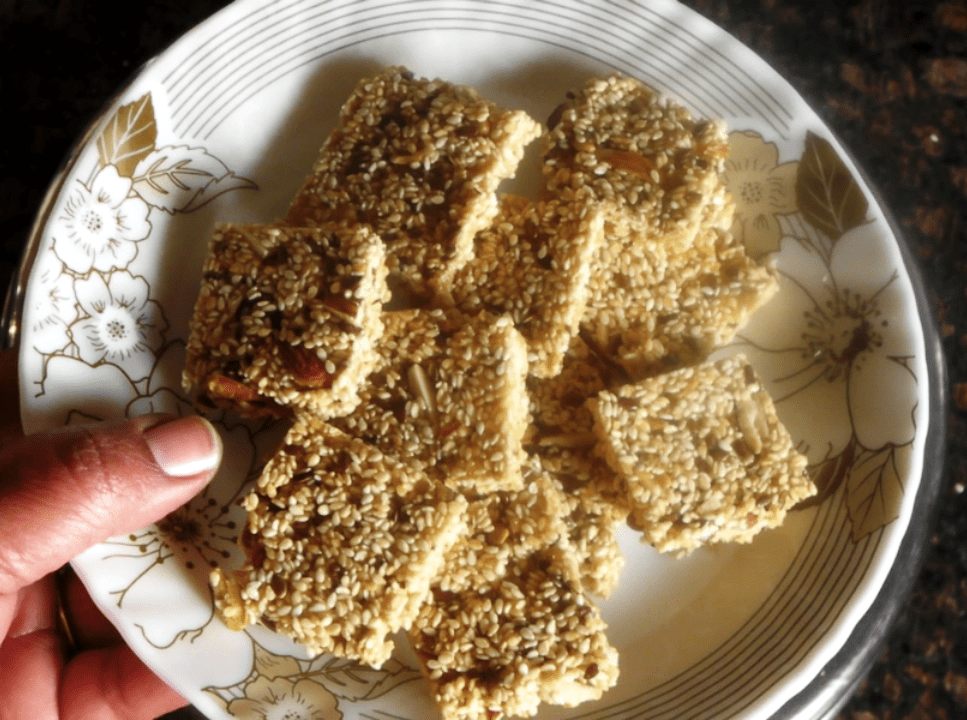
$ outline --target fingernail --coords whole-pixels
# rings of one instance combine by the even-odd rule
[[[222,447],[220,437],[212,425],[202,416],[189,416],[156,425],[145,431],[143,435],[155,460],[167,475],[175,477],[186,477],[213,470],[221,461]]]

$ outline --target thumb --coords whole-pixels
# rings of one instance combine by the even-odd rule
[[[211,478],[221,458],[221,440],[211,424],[199,415],[176,419],[162,416],[148,416],[120,424],[67,429],[47,434],[32,435],[0,452],[0,596],[19,590],[65,564],[71,557],[109,537],[130,532],[158,520],[192,498]]]

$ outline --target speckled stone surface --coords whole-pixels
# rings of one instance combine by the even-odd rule
[[[922,269],[933,313],[941,330],[949,371],[948,455],[938,511],[932,522],[924,562],[910,598],[887,637],[880,658],[837,717],[843,720],[967,719],[967,343],[967,2],[914,0],[684,0],[686,4],[725,28],[762,56],[793,84],[853,153],[897,221]],[[133,71],[184,31],[228,3],[209,0],[152,0],[122,4],[98,0],[60,0],[46,4],[33,0],[0,1],[0,97],[7,128],[0,152],[0,283],[5,288],[16,270],[22,248],[48,183],[89,121]]]

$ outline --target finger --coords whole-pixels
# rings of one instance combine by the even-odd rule
[[[122,645],[83,652],[65,665],[62,640],[52,631],[38,631],[27,635],[6,639],[0,647],[0,720],[28,718],[60,718],[64,720],[151,720],[186,705],[185,699],[152,673],[127,646]]]
[[[41,630],[29,634],[6,638],[0,646],[0,692],[0,720],[16,720],[22,718],[58,718],[58,683],[63,662],[64,647],[60,638],[51,630]]]
[[[60,717],[64,720],[151,720],[187,705],[187,701],[153,673],[127,646],[119,645],[115,647],[86,651],[77,656],[64,668],[60,688]]]
[[[69,616],[71,627],[75,641],[79,647],[87,649],[101,648],[119,644],[123,642],[120,634],[116,628],[103,614],[91,598],[83,584],[72,570],[68,570],[64,579],[65,611]]]
[[[56,621],[57,591],[53,576],[48,576],[40,581],[23,588],[17,594],[0,598],[0,637],[25,635],[40,629],[54,628]]]
[[[0,586],[0,597],[30,584],[54,570],[85,549],[112,536],[136,530],[168,514],[197,494],[211,477],[221,458],[221,442],[212,425],[197,415],[174,420],[154,416],[117,425],[68,430],[29,436],[17,445],[0,451]]]

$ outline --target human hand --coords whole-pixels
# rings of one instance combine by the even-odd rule
[[[76,576],[69,575],[60,587],[54,574],[74,555],[111,536],[127,533],[154,522],[190,500],[208,483],[222,457],[220,438],[208,422],[199,417],[173,418],[152,415],[120,424],[68,429],[26,437],[0,447],[0,720],[149,720],[187,704],[185,700],[156,676],[131,651],[87,595]],[[70,619],[78,649],[72,654],[63,634],[58,631],[59,596]]]

